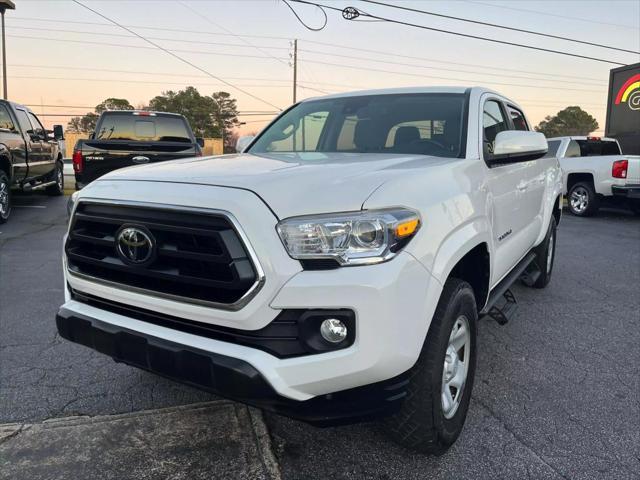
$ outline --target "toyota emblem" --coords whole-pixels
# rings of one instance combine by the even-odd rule
[[[133,226],[129,226],[121,229],[116,238],[116,246],[118,254],[126,263],[140,265],[149,261],[153,256],[155,245],[152,235],[145,229]]]

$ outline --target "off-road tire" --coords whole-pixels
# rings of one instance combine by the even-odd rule
[[[399,411],[385,420],[386,430],[393,440],[406,448],[420,452],[441,455],[455,442],[463,428],[470,401],[476,365],[476,345],[477,311],[474,293],[470,285],[458,279],[452,278],[446,282],[418,360],[410,371],[408,393]],[[444,361],[452,328],[461,315],[466,316],[469,325],[470,343],[470,351],[465,353],[469,362],[466,381],[462,390],[462,396],[456,412],[449,420],[444,416],[441,397],[442,391]]]
[[[64,167],[62,161],[57,161],[56,166],[52,174],[51,180],[57,181],[56,183],[47,187],[46,187],[45,191],[48,195],[53,196],[59,196],[63,195],[64,191]]]
[[[536,256],[535,261],[539,267],[540,275],[536,281],[530,286],[540,289],[545,288],[550,282],[554,264],[557,245],[557,230],[555,217],[552,214],[548,230],[544,240],[533,250]]]
[[[571,188],[568,193],[567,198],[568,206],[569,210],[573,215],[581,217],[588,217],[596,214],[600,207],[600,199],[596,192],[592,182],[576,182]],[[586,207],[583,210],[574,208],[571,200],[574,192],[585,192],[587,199]]]
[[[11,195],[10,181],[8,175],[4,171],[0,170],[0,192],[4,192],[7,196],[7,205],[5,211],[0,211],[0,225],[8,221],[11,212],[12,194]]]

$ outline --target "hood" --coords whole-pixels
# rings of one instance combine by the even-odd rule
[[[149,181],[197,184],[238,188],[252,191],[266,203],[280,219],[300,215],[360,210],[364,202],[376,188],[392,177],[399,175],[411,175],[410,170],[417,168],[434,167],[457,160],[450,158],[443,158],[418,155],[348,153],[319,153],[309,152],[292,154],[243,154],[196,158],[158,163],[121,169],[104,176],[96,181]]]

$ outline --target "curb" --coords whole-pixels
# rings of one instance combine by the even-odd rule
[[[80,478],[131,480],[152,478],[195,479],[234,478],[252,480],[281,480],[280,469],[272,449],[269,434],[261,412],[226,400],[207,402],[121,414],[54,418],[37,423],[18,423],[0,424],[0,479],[33,480]]]

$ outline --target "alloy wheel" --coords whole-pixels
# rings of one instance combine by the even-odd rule
[[[0,216],[4,216],[8,213],[9,205],[9,187],[6,182],[2,181],[0,184]]]
[[[572,210],[577,213],[580,214],[584,212],[587,209],[589,201],[589,193],[584,187],[580,186],[574,189],[571,193],[570,199],[569,199]]]
[[[551,271],[553,262],[554,251],[555,235],[553,231],[552,230],[549,240],[547,248],[547,258],[546,271],[548,275]]]
[[[450,334],[448,345],[445,355],[442,382],[441,396],[442,408],[445,418],[450,419],[454,416],[461,402],[469,368],[470,348],[471,340],[469,322],[465,315],[461,315],[455,321]]]

